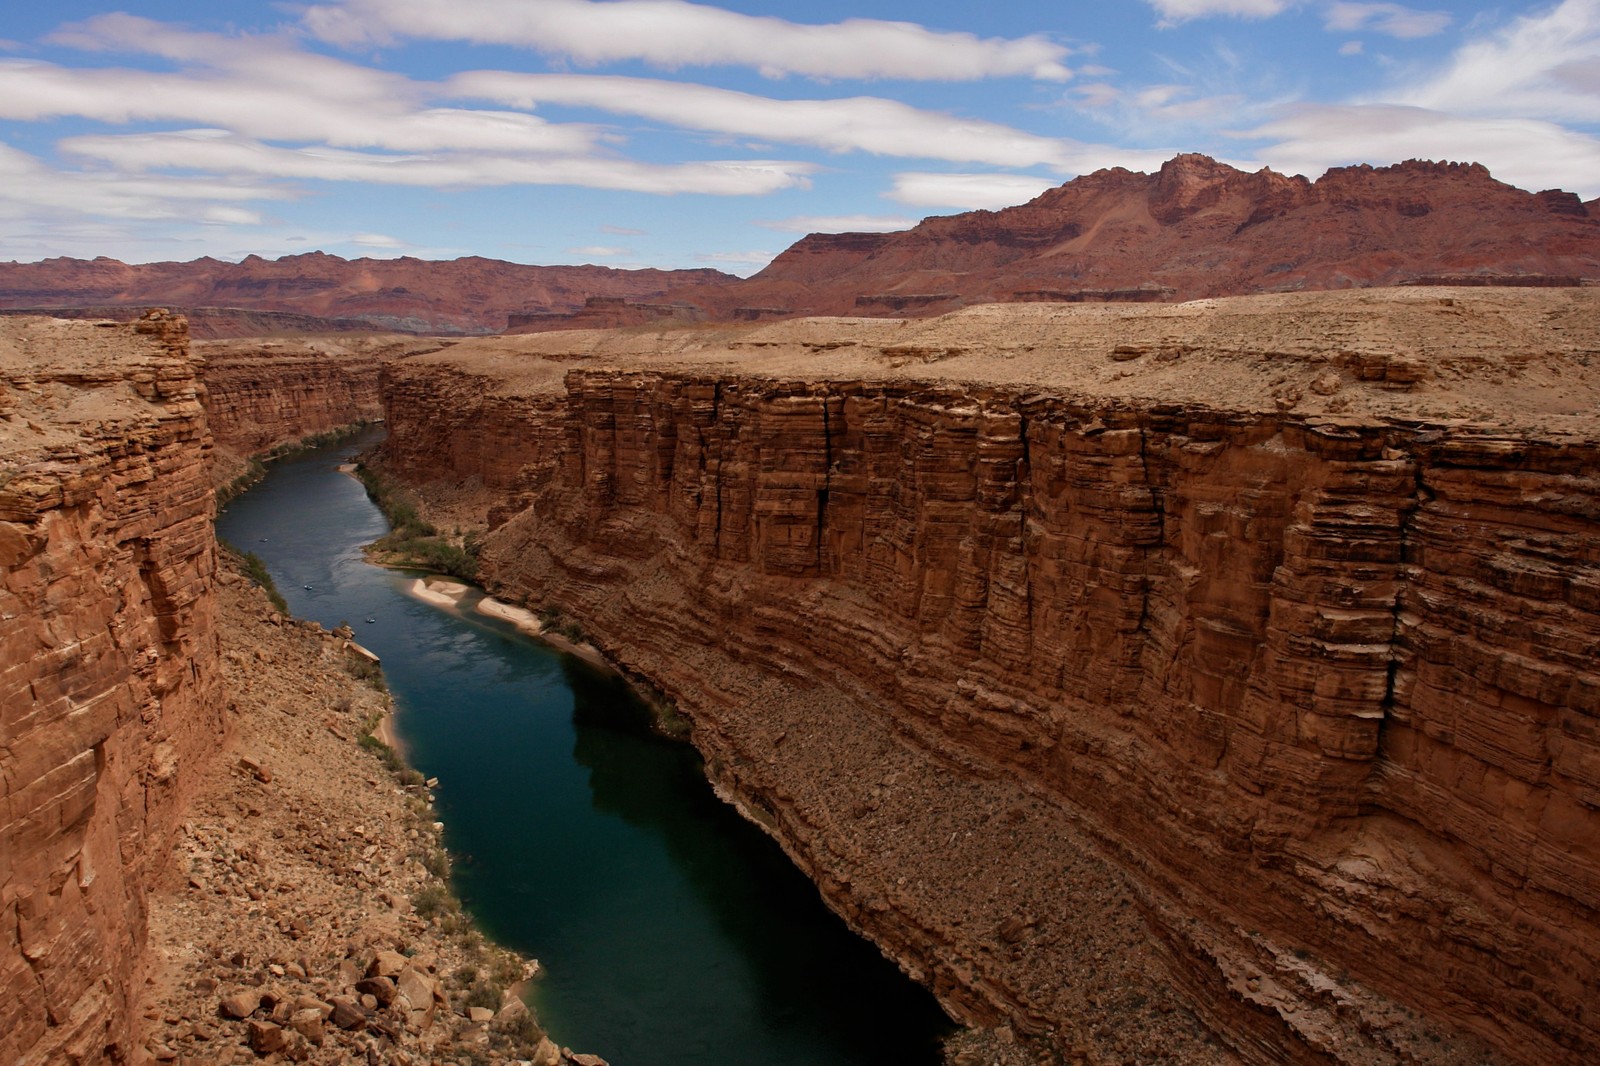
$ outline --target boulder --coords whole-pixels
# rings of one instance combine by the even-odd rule
[[[250,1047],[260,1055],[268,1055],[285,1051],[289,1045],[288,1035],[283,1028],[272,1022],[253,1020],[248,1022],[248,1038]]]

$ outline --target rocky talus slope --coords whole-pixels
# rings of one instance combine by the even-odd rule
[[[206,439],[197,368],[188,358],[183,321],[155,316],[128,328],[16,320],[0,323],[0,1061],[23,1064],[92,1061],[130,1054],[135,1043],[130,1000],[143,978],[148,892],[192,785],[193,773],[226,736],[212,589],[215,563]]]
[[[485,566],[496,594],[566,611],[602,649],[688,713],[718,789],[780,840],[836,909],[934,988],[957,1016],[1093,1062],[1584,1063],[1600,1050],[1600,464],[1600,292],[1410,289],[1215,300],[1173,306],[995,305],[927,321],[811,320],[757,327],[557,334],[478,340],[386,369],[387,462],[438,506],[491,524]]]
[[[366,672],[345,648],[344,635],[279,617],[261,591],[237,574],[219,573],[222,663],[235,737],[231,748],[197,775],[192,799],[150,897],[151,974],[138,1003],[147,1053],[158,1062],[213,1064],[234,1062],[383,1063],[394,1066],[477,1059],[535,1062],[542,1066],[599,1061],[564,1052],[545,1037],[516,993],[532,965],[483,941],[461,914],[440,880],[447,865],[425,784],[417,774],[391,768],[357,744],[371,722],[389,709],[387,695],[355,674]]]

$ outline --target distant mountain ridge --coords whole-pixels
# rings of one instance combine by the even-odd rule
[[[748,280],[711,270],[620,270],[596,266],[529,266],[476,257],[452,260],[346,259],[318,252],[281,258],[128,265],[109,259],[0,263],[0,309],[169,306],[196,309],[201,335],[239,335],[251,329],[294,329],[294,320],[251,317],[246,311],[301,316],[328,329],[366,328],[449,333],[525,332],[670,321],[753,320],[811,315],[928,316],[975,303],[1041,301],[1170,301],[1233,295],[1427,283],[1600,284],[1600,204],[1560,190],[1529,192],[1495,180],[1482,165],[1414,160],[1383,167],[1364,165],[1332,169],[1315,181],[1263,169],[1249,174],[1200,154],[1184,154],[1148,174],[1114,168],[1083,175],[1016,207],[930,218],[901,232],[810,234]]]
[[[1315,182],[1265,169],[1249,174],[1198,154],[1177,155],[1152,175],[1114,168],[1081,176],[1016,207],[931,218],[904,232],[813,234],[797,242],[756,275],[731,287],[674,289],[657,303],[694,303],[717,317],[752,318],[808,314],[934,314],[972,303],[1078,299],[1175,300],[1254,293],[1406,284],[1430,276],[1538,276],[1553,284],[1600,278],[1600,203],[1557,190],[1531,193],[1497,181],[1482,165],[1409,161],[1386,167],[1356,166],[1330,170]]]
[[[368,328],[447,333],[492,333],[505,329],[510,314],[578,311],[592,295],[647,300],[674,286],[719,284],[737,280],[717,270],[622,270],[598,266],[530,266],[477,257],[434,262],[412,258],[347,260],[321,251],[269,260],[253,255],[235,264],[215,259],[133,265],[102,257],[91,260],[59,258],[30,263],[0,263],[0,309],[167,306],[206,309],[210,320],[218,319],[218,309],[276,312],[326,321],[330,329],[367,323]]]

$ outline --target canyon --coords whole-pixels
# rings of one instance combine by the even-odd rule
[[[276,445],[298,438],[367,393],[318,396],[304,389],[303,366],[265,344],[257,369],[210,392],[183,318],[155,309],[131,324],[14,318],[0,321],[0,991],[0,1061],[18,1066],[279,1061],[343,1064],[381,1054],[393,1063],[488,1052],[550,1065],[600,1061],[555,1047],[508,986],[529,974],[529,962],[482,942],[440,880],[448,865],[421,775],[390,774],[360,738],[388,710],[388,694],[361,679],[372,667],[348,651],[347,635],[284,619],[216,542],[213,526],[217,452],[206,418],[228,427],[245,414],[264,419],[252,432]],[[375,385],[375,362],[359,375]]]
[[[1600,484],[1600,295],[1590,289],[1414,288],[1141,304],[994,304],[924,320],[846,319],[483,338],[385,365],[386,466],[416,487],[434,514],[487,529],[482,570],[497,596],[570,616],[618,667],[684,714],[719,792],[776,837],[838,912],[937,992],[954,1017],[1053,1055],[1094,1061],[1584,1063],[1600,1048],[1594,991],[1600,981]]]
[[[653,701],[686,717],[717,792],[776,839],[834,908],[969,1025],[950,1061],[1587,1063],[1600,1045],[1600,290],[1600,204],[1509,188],[1476,166],[1424,163],[1338,169],[1314,183],[1182,155],[1151,176],[1103,170],[1012,209],[928,220],[906,233],[808,236],[756,277],[303,257],[131,267],[106,260],[0,265],[0,305],[79,307],[88,321],[0,318],[0,1061],[139,1062],[155,1045],[208,1051],[189,1015],[212,1006],[169,970],[215,964],[152,937],[198,942],[243,886],[238,864],[307,830],[286,814],[246,846],[188,817],[259,819],[225,760],[243,736],[290,761],[293,739],[249,733],[260,722],[352,740],[358,725],[320,710],[342,702],[330,635],[286,627],[218,566],[211,494],[263,450],[383,415],[392,432],[381,457],[441,527],[481,532],[484,583],[497,595],[575,625]],[[379,933],[353,928],[368,955],[429,934],[393,892]],[[343,962],[329,922],[302,992],[320,995]],[[392,840],[383,854],[393,879],[425,884]],[[150,296],[169,306],[222,307],[196,320],[137,306]],[[183,862],[223,909],[192,908]],[[285,941],[249,980],[300,964]]]
[[[398,334],[354,333],[350,334],[198,340],[190,342],[190,350],[200,367],[208,427],[213,443],[211,466],[214,481],[224,485],[247,470],[249,458],[318,435],[379,418],[382,410],[378,376],[382,366],[397,358],[439,350],[446,342]]]

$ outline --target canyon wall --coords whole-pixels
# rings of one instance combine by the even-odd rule
[[[225,736],[212,589],[216,561],[201,384],[182,320],[156,313],[129,327],[28,319],[0,322],[0,1061],[19,1064],[125,1062],[134,1058],[132,1002],[142,983],[148,890],[197,769]]]
[[[492,526],[485,567],[498,594],[568,612],[614,660],[687,711],[718,789],[776,836],[837,909],[933,988],[962,1021],[1014,1029],[1091,1061],[1587,1063],[1600,1046],[1600,462],[1598,294],[1426,292],[1205,302],[1180,308],[986,308],[915,327],[828,320],[707,333],[544,335],[511,358],[505,343],[392,364],[386,371],[387,462],[436,500],[477,505]]]
[[[208,425],[218,447],[233,456],[248,456],[313,435],[382,416],[378,371],[387,362],[413,353],[439,350],[440,342],[388,335],[202,341],[193,345],[194,354],[202,361]]]

